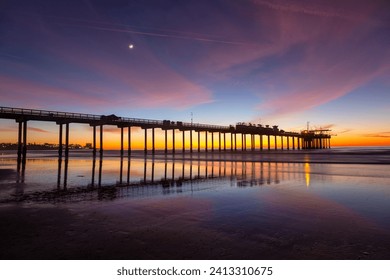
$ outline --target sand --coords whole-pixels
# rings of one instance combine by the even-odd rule
[[[262,156],[262,161],[272,157],[273,162],[306,162],[306,164],[280,165],[265,165],[264,177],[244,177],[241,169],[238,176],[231,175],[192,181],[182,180],[168,186],[153,184],[126,185],[115,183],[102,186],[76,187],[70,186],[66,189],[57,189],[55,180],[36,192],[33,182],[36,177],[28,175],[29,170],[41,170],[53,161],[32,161],[27,163],[23,194],[14,196],[18,174],[12,161],[6,161],[0,169],[0,185],[3,197],[0,203],[0,259],[327,259],[390,259],[390,225],[388,220],[390,193],[388,189],[390,179],[386,172],[389,154],[382,151],[297,153],[293,151],[282,155],[271,152]],[[215,162],[234,161],[258,161],[259,154],[228,153],[198,156]],[[84,167],[76,165],[81,159],[75,157],[69,171],[71,178],[78,179]],[[147,160],[171,160],[160,153]],[[187,161],[195,156],[175,156],[175,161]],[[306,169],[309,155],[311,168],[310,175]],[[102,164],[111,166],[108,158]],[[91,172],[89,164],[84,171]],[[279,174],[274,170],[279,167]],[[78,173],[71,172],[76,168]],[[53,173],[49,167],[49,174]]]

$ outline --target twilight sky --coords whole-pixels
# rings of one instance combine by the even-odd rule
[[[145,0],[83,1],[3,0],[0,4],[0,105],[4,106],[116,115],[131,117],[190,121],[192,111],[194,122],[217,124],[232,124],[241,121],[278,125],[284,130],[301,131],[309,120],[311,128],[331,128],[336,136],[332,143],[340,145],[390,145],[390,2],[386,0],[323,0],[319,1],[255,0],[195,0],[177,1]],[[30,122],[34,133],[31,140],[55,142],[57,131],[56,125]],[[16,122],[0,120],[0,141],[14,141],[16,137]],[[90,127],[76,127],[77,137],[73,136],[74,142],[88,142]],[[113,128],[107,128],[113,135],[119,132]]]

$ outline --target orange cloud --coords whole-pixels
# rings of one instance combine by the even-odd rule
[[[380,132],[378,133],[373,133],[367,134],[363,134],[364,137],[368,137],[381,138],[390,138],[390,132]]]
[[[51,132],[46,130],[34,127],[28,127],[28,130],[31,131],[42,133],[51,133]]]

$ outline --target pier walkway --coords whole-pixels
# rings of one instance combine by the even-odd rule
[[[55,122],[59,127],[59,156],[63,155],[68,156],[69,152],[69,136],[70,130],[69,125],[73,123],[88,124],[93,128],[93,136],[92,151],[95,156],[97,152],[97,128],[99,128],[99,151],[101,155],[104,149],[103,140],[104,126],[117,126],[121,133],[121,155],[124,155],[124,130],[127,129],[127,153],[131,155],[131,127],[139,127],[144,130],[144,153],[150,152],[155,153],[155,129],[162,129],[165,133],[165,153],[168,153],[168,131],[172,132],[172,148],[170,152],[175,153],[177,150],[175,146],[175,137],[178,130],[182,135],[182,152],[185,152],[186,133],[189,137],[189,152],[201,151],[201,138],[203,133],[204,145],[203,150],[207,152],[219,151],[256,150],[271,149],[270,140],[274,137],[274,150],[317,149],[329,149],[331,136],[324,130],[306,130],[299,133],[281,130],[276,126],[242,123],[226,126],[167,120],[156,120],[121,117],[114,115],[99,115],[53,111],[5,107],[0,107],[0,119],[14,119],[18,124],[18,157],[25,157],[27,149],[27,121]],[[151,150],[148,146],[148,130],[151,130],[152,144]],[[263,145],[263,137],[267,137],[267,146]],[[250,146],[247,148],[247,137],[250,137]],[[193,133],[197,133],[197,140],[193,140]],[[230,137],[230,145],[227,145],[227,136]],[[64,127],[65,125],[65,144],[63,141]],[[238,137],[242,137],[239,146],[237,142]],[[217,146],[214,139],[218,135]],[[211,150],[209,146],[209,140],[211,140]],[[197,149],[193,149],[195,144]]]

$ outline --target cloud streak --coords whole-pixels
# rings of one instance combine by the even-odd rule
[[[351,20],[356,21],[362,16],[359,14],[350,14],[350,10],[342,9],[333,9],[328,6],[322,6],[316,5],[311,2],[310,4],[306,3],[305,5],[301,4],[297,1],[298,2],[290,2],[279,0],[252,0],[253,3],[278,11],[290,12],[295,13],[307,15],[311,15],[323,17],[333,17]]]
[[[73,25],[67,24],[67,26],[81,27],[98,30],[115,32],[142,35],[156,37],[176,39],[192,40],[210,43],[215,43],[233,45],[253,45],[252,43],[246,42],[233,41],[213,39],[211,38],[189,35],[182,35],[168,34],[153,32],[140,31],[134,30],[127,28],[120,28],[104,27],[81,25]]]
[[[366,137],[381,138],[390,138],[390,132],[377,132],[379,133],[375,133],[363,134],[362,136]]]

